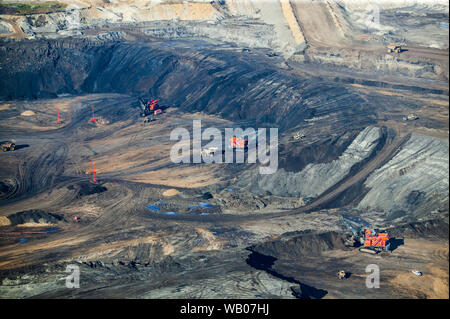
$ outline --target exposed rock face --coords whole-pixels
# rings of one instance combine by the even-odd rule
[[[3,21],[0,21],[0,34],[10,34],[12,33],[12,29],[11,25]]]
[[[225,41],[234,43],[242,47],[259,48],[270,48],[274,49],[282,55],[289,58],[295,51],[294,46],[282,41],[278,38],[273,26],[252,21],[243,21],[231,19],[225,19],[220,21],[220,27],[215,24],[203,24],[180,21],[175,22],[171,21],[159,22],[153,22],[151,26],[146,26],[141,29],[144,34],[152,37],[166,39],[185,39],[200,38],[213,40],[219,42]]]
[[[301,172],[288,172],[283,169],[279,169],[276,173],[269,175],[260,175],[249,172],[243,175],[240,180],[239,185],[253,192],[268,191],[277,196],[291,196],[316,197],[338,182],[350,172],[351,167],[369,156],[376,146],[380,137],[380,129],[376,127],[367,127],[359,134],[339,158],[328,163],[308,164]]]
[[[443,71],[441,66],[426,62],[408,61],[398,57],[394,57],[388,54],[381,56],[369,53],[355,57],[354,52],[335,49],[330,49],[328,52],[312,50],[307,53],[309,61],[321,64],[326,64],[334,66],[349,67],[353,69],[376,70],[380,73],[395,75],[400,74],[407,75],[411,77],[416,77],[433,79],[440,75],[447,79],[448,75],[448,71]]]
[[[286,233],[280,236],[280,238],[260,244],[254,245],[248,248],[251,251],[257,252],[269,256],[275,256],[280,259],[285,258],[291,258],[295,256],[301,257],[306,256],[316,256],[321,254],[322,252],[333,249],[343,249],[345,246],[345,236],[335,232],[318,233],[308,232],[293,232],[291,233]]]
[[[422,212],[426,213],[436,209],[448,208],[449,172],[449,146],[448,141],[428,136],[413,135],[401,151],[389,162],[369,176],[365,184],[370,190],[359,204],[359,208],[390,212],[402,210],[412,213],[418,214]]]
[[[88,28],[97,27],[101,28],[123,26],[128,26],[132,24],[148,27],[144,33],[162,38],[186,38],[199,37],[237,43],[244,46],[273,48],[285,56],[289,56],[296,52],[298,44],[304,44],[304,37],[300,35],[301,43],[293,36],[292,28],[299,28],[296,21],[287,21],[286,16],[289,12],[290,6],[282,5],[278,1],[258,2],[245,0],[221,2],[195,0],[178,3],[174,3],[170,1],[148,1],[144,3],[137,1],[132,5],[118,2],[108,3],[77,2],[77,4],[71,4],[63,11],[17,17],[17,24],[29,38],[55,38],[63,36],[78,35]]]

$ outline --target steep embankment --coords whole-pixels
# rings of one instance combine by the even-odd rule
[[[376,127],[368,127],[359,134],[342,154],[337,159],[324,163],[310,163],[305,168],[298,172],[289,172],[282,168],[275,173],[270,175],[259,175],[252,172],[247,172],[242,175],[239,180],[238,185],[252,192],[257,192],[268,191],[277,196],[299,196],[305,198],[315,198],[332,186],[337,183],[350,172],[351,167],[370,156],[380,139],[380,129]]]
[[[247,55],[225,47],[218,47],[199,42],[154,42],[148,43],[105,41],[93,42],[86,40],[44,41],[9,44],[0,48],[0,62],[4,66],[0,71],[0,98],[6,99],[53,97],[63,93],[73,94],[107,92],[157,96],[163,104],[182,108],[188,111],[201,111],[218,114],[232,120],[255,120],[261,123],[275,123],[282,128],[297,126],[304,119],[323,116],[336,128],[354,126],[358,128],[374,123],[373,110],[364,100],[341,85],[312,78],[293,77],[280,71],[273,58],[255,54],[250,59]]]
[[[364,185],[370,190],[359,204],[359,208],[395,213],[399,217],[414,212],[418,214],[429,213],[434,210],[448,210],[449,169],[448,160],[449,146],[446,140],[420,135],[413,135],[396,156],[379,169],[373,172],[368,178]]]

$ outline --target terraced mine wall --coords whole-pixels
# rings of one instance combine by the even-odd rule
[[[352,166],[356,164],[370,156],[380,140],[380,129],[375,127],[368,127],[359,134],[342,154],[335,160],[329,162],[321,163],[314,162],[306,166],[299,172],[288,172],[281,168],[282,172],[277,172],[277,174],[265,175],[258,175],[246,173],[240,179],[240,184],[243,188],[250,187],[252,192],[265,191],[269,191],[274,194],[280,196],[284,196],[288,195],[293,196],[314,197],[318,196],[339,181],[349,173]]]
[[[422,135],[412,135],[401,151],[387,163],[372,173],[366,181],[365,186],[370,190],[359,203],[360,209],[368,209],[395,212],[397,217],[415,212],[416,215],[424,214],[432,208],[443,211],[448,211],[448,194],[449,182],[448,175],[449,171],[448,160],[449,145],[447,141]]]
[[[361,128],[374,123],[373,109],[362,99],[339,84],[308,78],[293,77],[280,71],[276,61],[263,54],[248,56],[239,51],[199,42],[151,42],[94,41],[84,40],[46,40],[7,44],[0,47],[0,63],[4,66],[0,70],[0,99],[23,99],[50,98],[66,93],[75,94],[109,92],[157,96],[162,103],[189,111],[200,111],[217,114],[231,120],[255,120],[259,123],[276,124],[282,129],[298,125],[302,120],[333,113],[332,120]],[[349,113],[355,115],[344,119],[344,115]],[[357,119],[358,115],[363,115],[365,120]]]

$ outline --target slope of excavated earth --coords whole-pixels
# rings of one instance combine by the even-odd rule
[[[243,188],[250,188],[250,191],[268,191],[274,195],[283,196],[298,196],[308,198],[315,198],[329,188],[339,181],[348,174],[352,166],[368,157],[376,146],[380,138],[380,128],[368,127],[357,136],[343,153],[335,160],[328,163],[309,164],[304,169],[297,173],[290,173],[281,168],[274,174],[266,175],[260,175],[250,172],[239,177],[237,184]],[[251,179],[253,175],[255,180]]]
[[[448,160],[448,141],[425,136],[413,135],[400,152],[390,161],[370,175],[365,184],[370,190],[357,206],[362,209],[382,210],[391,212],[398,211],[419,212],[432,209],[444,211],[448,209],[448,197],[446,192],[449,188],[448,173],[449,169]]]
[[[9,44],[2,47],[0,58],[4,66],[0,71],[1,76],[0,97],[13,98],[55,97],[59,94],[110,92],[140,95],[149,94],[158,96],[162,103],[175,107],[181,107],[187,111],[200,111],[217,114],[234,121],[245,120],[257,121],[266,125],[275,122],[281,127],[294,127],[306,119],[327,116],[327,122],[341,128],[344,121],[344,113],[350,112],[356,115],[345,119],[346,125],[360,114],[358,125],[373,123],[372,111],[361,98],[347,91],[346,88],[327,81],[316,81],[306,77],[302,78],[294,77],[285,72],[279,72],[277,60],[258,54],[248,56],[231,47],[218,46],[200,42],[189,43],[185,42],[106,42],[97,42],[92,44],[86,40],[67,40],[63,45],[61,41],[41,41],[31,44]],[[14,61],[18,54],[24,57],[19,64]],[[261,102],[268,106],[261,108]],[[361,123],[364,113],[366,120]],[[82,49],[73,50],[80,45]]]

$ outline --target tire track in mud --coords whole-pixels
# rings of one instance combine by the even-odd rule
[[[0,205],[1,206],[9,205],[32,197],[50,190],[55,187],[61,187],[69,185],[71,180],[75,183],[89,178],[87,176],[63,176],[65,167],[72,165],[76,172],[83,174],[82,167],[76,158],[68,162],[69,148],[74,146],[76,142],[82,140],[85,133],[82,128],[83,124],[88,123],[88,115],[90,115],[90,108],[93,103],[100,105],[95,110],[101,112],[106,109],[111,105],[124,104],[128,105],[133,98],[129,96],[107,96],[82,97],[80,102],[79,97],[75,97],[73,102],[69,102],[76,106],[70,113],[70,119],[67,119],[68,123],[60,128],[42,131],[38,131],[16,128],[12,130],[7,127],[1,126],[0,133],[11,135],[15,138],[26,139],[32,146],[31,153],[25,154],[26,158],[19,162],[16,177],[15,189],[5,199]],[[64,204],[64,202],[51,200],[53,201],[47,203],[48,208],[53,204]],[[112,103],[101,103],[106,99]],[[75,196],[66,198],[66,202]],[[89,130],[88,134],[92,134]]]
[[[117,239],[117,235],[120,230],[127,229],[122,235],[135,232],[133,227],[127,227],[128,225],[135,226],[133,217],[131,212],[125,208],[133,193],[127,188],[120,188],[118,192],[126,192],[125,196],[117,196],[119,199],[112,198],[112,202],[104,208],[105,214],[101,214],[100,216],[84,227],[74,224],[61,228],[60,231],[36,243],[39,247],[44,245],[45,249],[32,250],[31,258],[24,255],[16,255],[13,250],[2,259],[11,261],[12,265],[8,265],[7,269],[18,264],[26,265],[31,265],[41,263],[56,262],[62,259],[70,259],[74,257],[81,258],[88,253],[94,248],[100,245],[108,243],[105,237],[113,234],[113,238]],[[63,205],[72,202],[71,199],[77,195],[75,194],[70,198],[66,197],[65,202],[57,203]],[[45,203],[49,208],[55,206],[55,201]],[[130,247],[125,246],[123,247],[118,247],[118,249],[123,251]],[[99,256],[108,252],[98,251]],[[67,185],[72,182],[67,182],[62,185]],[[132,222],[127,222],[130,218]],[[57,243],[55,247],[53,243]]]
[[[13,195],[8,198],[8,204],[31,197],[49,190],[53,188],[59,176],[61,176],[64,170],[64,163],[67,157],[68,151],[68,145],[65,143],[60,143],[55,146],[57,151],[53,151],[48,147],[43,145],[42,150],[36,158],[29,160],[25,160],[20,163],[19,164],[17,176],[17,188]]]
[[[130,201],[133,196],[133,192],[128,188],[122,187],[118,190],[119,194],[115,190],[113,200],[101,209],[105,212],[85,226],[77,231],[76,236],[86,236],[90,242],[95,242],[98,244],[105,242],[102,238],[106,234],[114,233],[119,228],[126,228],[129,219],[133,219],[129,209],[126,209]],[[125,193],[124,195],[119,193]]]
[[[432,259],[433,261],[442,262],[444,261],[447,262],[449,261],[449,251],[448,249],[440,248],[438,249],[434,249],[431,254]]]

